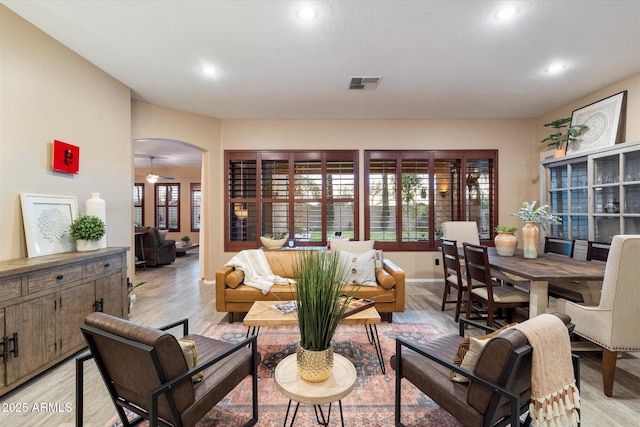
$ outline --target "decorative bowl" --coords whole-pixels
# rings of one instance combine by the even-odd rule
[[[268,249],[276,249],[281,247],[285,244],[287,240],[287,239],[286,235],[284,238],[280,239],[272,239],[262,236],[260,236],[261,241],[263,245],[264,246]]]

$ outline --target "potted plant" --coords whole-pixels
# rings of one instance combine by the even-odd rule
[[[353,295],[342,298],[344,294],[343,286],[340,282],[345,267],[340,263],[339,252],[335,251],[303,251],[293,266],[294,273],[297,315],[300,334],[300,339],[297,351],[297,365],[300,378],[310,382],[320,382],[326,380],[331,374],[333,367],[333,353],[331,342],[335,332]]]
[[[544,125],[546,127],[551,127],[555,129],[555,132],[547,137],[541,140],[540,143],[547,143],[549,146],[553,146],[557,149],[554,153],[554,157],[561,157],[565,155],[566,151],[566,144],[577,139],[584,131],[588,129],[588,126],[584,125],[570,125],[572,118],[564,118],[562,119],[558,119]]]
[[[182,246],[188,246],[190,242],[190,237],[187,235],[183,236],[181,239],[182,243],[183,241]]]
[[[518,244],[518,240],[514,233],[516,232],[517,228],[513,226],[503,225],[498,225],[495,229],[497,234],[494,240],[496,250],[498,254],[502,256],[513,256],[515,253]]]
[[[535,209],[536,201],[531,202],[533,203],[524,202],[522,207],[515,213],[509,214],[525,221],[525,225],[522,229],[524,256],[526,258],[537,258],[537,252],[539,240],[539,230],[538,223],[545,232],[549,224],[559,224],[563,221],[561,218],[548,212],[548,205],[543,205]]]
[[[106,234],[105,224],[98,216],[89,215],[80,216],[72,222],[69,228],[69,234],[72,239],[76,241],[77,249],[79,251],[92,251],[98,249],[98,242]]]
[[[286,241],[288,236],[286,233],[264,233],[260,238],[263,245],[268,249],[276,249],[282,247]]]
[[[130,282],[128,278],[127,279],[127,296],[128,308],[128,312],[130,312],[130,310],[136,297],[136,295],[131,294],[134,289],[140,286],[145,284],[147,282],[141,282],[134,285]]]

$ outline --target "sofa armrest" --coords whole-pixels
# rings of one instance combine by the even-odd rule
[[[393,276],[395,280],[395,299],[396,309],[393,311],[399,312],[403,312],[405,305],[405,274],[404,270],[403,270],[390,260],[385,258],[383,267],[385,271]]]
[[[224,266],[216,271],[216,310],[220,312],[226,312],[225,301],[225,297],[226,279],[227,275],[234,271],[234,267],[228,266]]]

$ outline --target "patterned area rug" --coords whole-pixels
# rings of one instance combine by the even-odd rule
[[[395,337],[402,337],[417,343],[424,343],[444,333],[427,324],[393,323],[383,323],[377,326],[386,368],[386,374],[382,373],[374,348],[368,341],[365,327],[361,325],[349,325],[341,326],[334,338],[334,351],[350,360],[356,368],[357,378],[355,389],[342,402],[345,426],[394,426],[395,371],[390,367],[389,360],[395,349]],[[262,362],[259,368],[259,417],[258,426],[283,426],[288,401],[276,388],[273,376],[277,363],[289,354],[295,353],[298,339],[298,327],[262,327],[258,339]],[[458,422],[412,385],[404,382],[402,393],[402,420],[405,426],[460,426]],[[197,427],[230,426],[241,426],[251,418],[251,382],[248,378],[220,402],[198,423]],[[202,331],[203,335],[231,342],[240,342],[245,338],[246,328],[240,323],[221,323],[209,325]],[[295,420],[295,426],[318,426],[312,406],[301,404]],[[338,405],[333,405],[331,413],[331,425],[340,425]],[[116,427],[123,425],[117,417],[107,426]]]

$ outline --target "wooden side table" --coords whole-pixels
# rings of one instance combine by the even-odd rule
[[[276,366],[274,377],[277,389],[286,397],[290,398],[283,426],[286,427],[292,400],[297,402],[290,424],[293,426],[298,409],[300,403],[313,405],[318,424],[327,426],[330,419],[332,402],[338,401],[342,426],[344,427],[344,422],[341,399],[349,395],[355,386],[356,376],[356,371],[354,366],[349,360],[342,356],[334,353],[334,368],[332,374],[327,380],[317,383],[312,383],[302,380],[298,375],[296,363],[296,354],[289,355]],[[329,404],[326,421],[321,406],[324,404]]]

